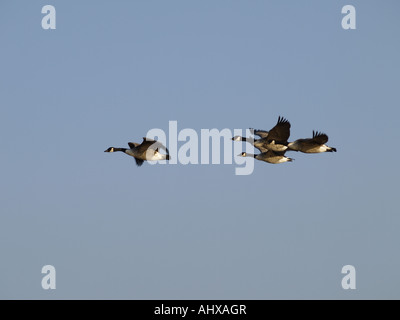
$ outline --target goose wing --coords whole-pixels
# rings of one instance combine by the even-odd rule
[[[156,140],[151,139],[144,137],[143,138],[143,142],[139,145],[138,146],[139,152],[145,152],[150,148],[155,150],[159,148],[160,149],[165,150],[168,155],[169,155],[169,150],[160,142]]]
[[[132,149],[138,146],[140,144],[138,143],[132,142],[128,142],[129,147]]]
[[[280,142],[285,142],[289,139],[290,133],[290,129],[291,125],[289,121],[288,120],[284,118],[279,116],[277,123],[269,132],[267,137],[269,141],[273,141],[272,140]]]
[[[137,166],[141,166],[143,164],[144,160],[139,159],[135,157],[134,158],[136,162],[136,163]]]
[[[324,133],[319,132],[317,131],[313,131],[313,136],[312,140],[316,143],[320,145],[321,145],[325,144],[328,140],[328,136]]]
[[[268,136],[269,132],[264,130],[261,130],[250,128],[250,132],[254,135],[256,135],[262,138],[266,138]]]

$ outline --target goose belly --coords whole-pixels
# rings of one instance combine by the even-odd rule
[[[317,146],[309,149],[304,152],[306,153],[320,153],[325,152],[330,149],[329,147],[325,145],[320,145],[322,146]]]
[[[299,142],[297,141],[293,141],[295,142],[292,142],[288,144],[288,148],[293,151],[299,151],[301,150],[301,146]]]
[[[152,155],[148,157],[147,156],[147,160],[154,161],[160,160],[164,160],[166,159],[166,155],[160,153],[156,153]]]
[[[279,144],[275,144],[271,143],[273,144],[269,144],[265,147],[269,150],[271,150],[277,152],[282,152],[288,149],[289,148],[285,145]]]
[[[270,157],[265,160],[265,161],[269,163],[276,164],[285,162],[289,161],[287,157],[281,156],[273,156],[275,157]]]
[[[135,150],[129,149],[125,151],[125,153],[131,156],[141,160],[149,160],[148,157],[146,159],[146,152],[142,153],[136,151],[138,150]]]

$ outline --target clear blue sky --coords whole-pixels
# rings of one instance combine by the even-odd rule
[[[0,1],[0,142],[1,166],[0,195],[0,299],[382,299],[400,299],[400,283],[398,183],[400,96],[400,25],[398,1],[174,1]],[[329,145],[337,148],[339,152],[312,155],[291,153],[295,162],[273,165],[257,161],[252,176],[234,175],[234,165],[144,165],[138,169],[133,159],[123,154],[109,154],[102,152],[109,146],[124,147],[128,141],[138,141],[152,128],[168,129],[169,120],[178,120],[178,129],[271,128],[281,114],[292,123],[291,140],[309,137],[314,129],[329,134]],[[347,4],[353,4],[357,11],[357,30],[343,30],[341,8]],[[57,13],[57,30],[43,30],[41,7],[48,4],[54,5]],[[56,268],[57,290],[43,290],[41,268],[48,263]],[[357,290],[343,290],[341,268],[349,264],[356,268]]]

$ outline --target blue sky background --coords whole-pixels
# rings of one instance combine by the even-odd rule
[[[399,117],[400,25],[398,1],[130,1],[0,1],[0,174],[0,299],[400,299],[399,214],[398,203]],[[271,128],[281,114],[292,123],[291,140],[309,137],[314,129],[329,134],[329,145],[337,148],[339,152],[312,155],[291,153],[296,162],[277,165],[256,161],[253,175],[239,176],[234,174],[235,165],[144,165],[138,169],[133,159],[123,154],[102,153],[109,146],[126,146],[127,141],[139,141],[152,128],[168,129],[169,120],[178,120],[178,129]],[[353,4],[357,11],[357,30],[343,30],[341,8],[347,4]],[[57,11],[57,30],[43,30],[41,8],[47,4],[54,5]],[[343,290],[341,268],[348,263],[356,267],[357,290]],[[56,268],[57,290],[43,290],[41,268],[49,263]]]

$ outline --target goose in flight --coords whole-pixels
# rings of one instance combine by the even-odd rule
[[[119,151],[123,152],[128,155],[134,157],[136,162],[137,166],[141,166],[145,160],[151,161],[162,160],[170,160],[169,152],[167,148],[159,142],[155,140],[149,139],[144,137],[141,144],[133,142],[129,142],[128,144],[130,148],[122,148],[110,147],[103,152],[115,152]],[[161,149],[165,150],[167,154],[161,154],[158,150]]]
[[[289,121],[279,115],[277,123],[268,133],[265,137],[260,139],[266,149],[271,150],[277,152],[282,152],[288,150],[288,141],[290,134],[290,129],[291,125]]]
[[[312,153],[333,152],[337,152],[336,148],[330,147],[324,144],[328,141],[328,136],[324,133],[319,132],[317,131],[313,131],[313,137],[305,139],[299,139],[295,141],[288,144],[288,150],[299,151],[305,153]]]
[[[237,141],[245,141],[250,143],[262,152],[266,152],[270,150],[278,152],[282,152],[287,150],[288,141],[290,134],[290,128],[291,126],[289,121],[279,115],[277,123],[270,131],[250,129],[253,134],[258,135],[260,139],[249,138],[238,136],[233,137],[232,140]]]
[[[270,150],[266,151],[268,152],[263,152],[259,154],[252,154],[244,152],[243,152],[238,156],[247,157],[253,157],[258,160],[263,161],[270,163],[275,164],[286,162],[290,162],[294,160],[294,159],[284,156],[284,152],[277,152]]]

